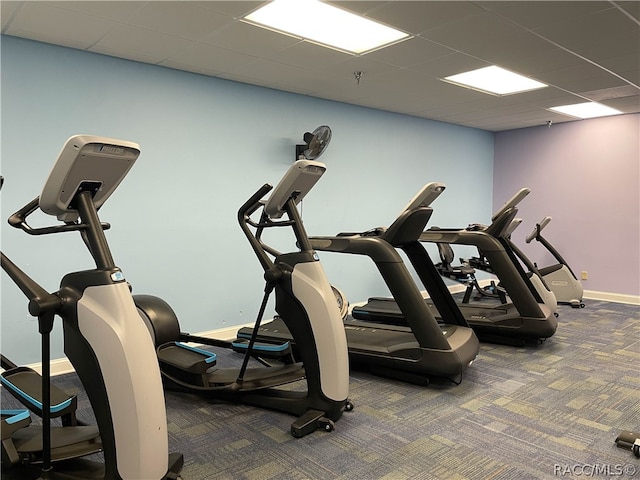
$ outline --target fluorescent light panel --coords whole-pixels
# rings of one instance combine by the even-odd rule
[[[275,0],[246,16],[243,20],[253,24],[296,36],[309,41],[352,53],[361,54],[410,38],[408,34],[316,0]]]
[[[623,112],[596,102],[585,102],[576,104],[551,107],[550,110],[571,116],[583,119],[614,115],[623,113]]]
[[[537,81],[509,71],[497,66],[490,66],[475,70],[446,77],[443,80],[457,85],[478,90],[487,93],[498,95],[507,95],[547,87],[547,85]]]

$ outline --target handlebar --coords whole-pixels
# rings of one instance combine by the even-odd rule
[[[265,271],[270,271],[273,267],[273,263],[266,253],[261,243],[256,236],[252,232],[248,226],[251,222],[250,217],[253,213],[265,203],[262,200],[267,193],[273,189],[273,185],[265,184],[260,188],[238,209],[238,221],[243,232],[247,238],[253,250],[262,266]]]
[[[538,237],[545,226],[550,222],[552,218],[550,216],[546,216],[537,224],[536,225],[531,233],[525,239],[526,243],[530,243],[533,239]]]
[[[20,229],[30,235],[41,235],[74,231],[87,230],[87,224],[66,223],[65,225],[61,225],[46,227],[33,228],[26,222],[26,218],[37,210],[39,206],[39,197],[37,197],[9,217],[8,222],[12,227]],[[107,231],[110,227],[110,224],[106,223],[101,223],[102,229]]]
[[[244,218],[249,216],[252,214],[262,205],[260,201],[267,193],[273,189],[273,186],[269,184],[265,184],[252,195],[240,208],[238,212],[238,219],[244,222]]]

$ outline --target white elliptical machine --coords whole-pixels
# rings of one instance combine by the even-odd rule
[[[114,263],[104,231],[110,225],[101,223],[97,211],[115,190],[138,158],[140,150],[136,143],[88,135],[77,135],[68,139],[50,173],[41,194],[9,218],[9,224],[33,236],[73,231],[79,231],[95,262],[96,268],[67,274],[63,277],[59,291],[50,294],[2,254],[2,267],[28,298],[30,314],[38,317],[42,340],[43,459],[40,479],[54,479],[157,480],[178,478],[183,462],[182,454],[169,454],[166,413],[161,378],[153,343],[146,326],[137,310],[124,274]],[[103,447],[104,463],[86,462],[79,464],[51,464],[50,427],[49,423],[50,403],[49,334],[53,328],[56,314],[61,318],[64,330],[64,350],[85,389],[95,415]],[[38,210],[61,220],[61,225],[32,228],[25,219]],[[34,478],[24,473],[21,479]]]
[[[229,342],[186,333],[182,329],[176,313],[163,299],[150,295],[134,295],[134,300],[155,341],[160,369],[166,388],[209,396],[288,413],[298,417],[291,425],[290,432],[297,439],[318,430],[331,431],[343,412],[353,410],[353,405],[348,398],[349,366],[346,337],[335,295],[328,281],[318,256],[311,245],[297,206],[326,171],[325,165],[317,161],[302,159],[293,163],[275,188],[265,183],[238,209],[238,222],[264,271],[265,286],[263,299],[250,335],[246,339]],[[289,341],[261,343],[258,338],[265,309],[270,294],[274,292],[276,312],[292,334],[298,350],[293,355]],[[265,242],[266,231],[282,230],[286,226],[296,241],[293,251],[280,252]],[[240,368],[233,366],[222,367],[217,364],[217,354],[200,346],[229,348],[244,353],[244,360]],[[293,391],[283,385],[305,380],[307,389]],[[249,366],[250,358],[259,359],[261,365]]]

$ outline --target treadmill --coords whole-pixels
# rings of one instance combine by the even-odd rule
[[[479,351],[479,341],[450,296],[449,301],[438,299],[437,307],[446,323],[439,324],[428,306],[396,248],[409,249],[418,249],[428,258],[418,239],[433,212],[429,204],[445,189],[444,185],[434,182],[424,186],[406,207],[388,229],[377,228],[363,233],[340,233],[335,236],[310,237],[311,245],[316,250],[369,256],[383,277],[406,321],[406,326],[389,325],[346,317],[344,323],[351,365],[365,368],[375,374],[427,386],[433,378],[445,378],[459,384],[463,372],[475,359]],[[258,336],[260,342],[282,342],[293,340],[281,318],[276,317],[272,321],[260,326]],[[241,328],[238,333],[239,338],[248,338],[251,334],[251,328]],[[441,287],[446,290],[444,283],[440,278]]]
[[[449,229],[433,227],[420,234],[420,242],[473,245],[485,256],[493,274],[497,275],[511,302],[494,304],[480,303],[458,304],[460,311],[481,340],[499,343],[522,345],[529,343],[538,343],[554,334],[557,327],[555,298],[537,274],[528,275],[520,263],[509,239],[510,233],[518,223],[514,221],[517,211],[517,204],[531,191],[523,187],[492,217],[492,223],[488,226],[473,224],[464,229]],[[366,305],[353,308],[352,314],[354,318],[391,324],[406,324],[401,311],[393,298],[370,298]],[[424,300],[434,315],[442,320],[447,321],[437,313],[431,285],[439,282],[421,264],[422,260],[417,254],[407,254],[417,273],[432,297]]]

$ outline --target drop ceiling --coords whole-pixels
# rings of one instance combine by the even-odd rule
[[[267,2],[253,1],[112,1],[1,1],[2,34],[20,37],[82,50],[295,93],[492,131],[500,131],[576,120],[570,117],[549,111],[548,107],[594,100],[627,113],[640,112],[640,1],[334,1],[326,2],[412,34],[412,39],[358,57],[241,22],[240,18]],[[442,82],[442,77],[494,64],[549,84],[547,88],[514,95],[494,96]]]

